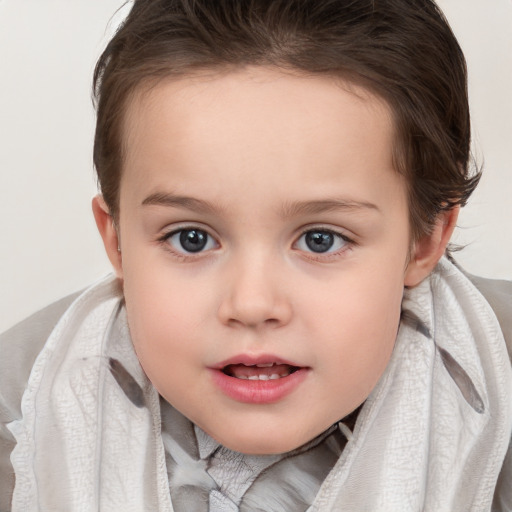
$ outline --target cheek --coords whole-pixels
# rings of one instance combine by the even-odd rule
[[[393,269],[384,266],[373,270],[368,266],[357,272],[348,272],[340,276],[339,280],[328,287],[320,287],[315,290],[309,288],[303,296],[303,304],[304,312],[309,311],[308,317],[319,327],[332,331],[340,337],[350,339],[360,333],[371,339],[377,338],[379,334],[388,337],[389,333],[396,333],[400,312],[403,293],[403,269],[397,266]]]
[[[314,316],[322,320],[316,323],[320,332],[317,339],[325,341],[317,344],[317,351],[324,353],[322,359],[317,362],[325,367],[338,389],[346,390],[357,404],[366,399],[387,366],[395,343],[399,323],[403,288],[399,279],[382,273],[379,280],[367,272],[366,276],[357,276],[352,280],[345,280],[344,286],[339,285],[339,291],[332,294],[326,301],[315,301],[316,307]]]
[[[131,328],[137,332],[148,331],[163,334],[181,329],[193,329],[194,325],[201,321],[203,305],[206,299],[203,292],[203,287],[193,277],[182,272],[171,272],[170,266],[156,258],[147,257],[141,261],[134,259],[128,259],[123,263],[124,273],[124,291]]]
[[[201,347],[193,339],[200,331],[200,326],[204,321],[202,312],[206,308],[201,302],[201,296],[192,290],[182,293],[184,284],[175,279],[169,279],[155,268],[140,268],[127,265],[125,271],[124,292],[129,328],[137,355],[144,370],[157,389],[161,391],[167,387],[169,382],[179,379],[184,368],[201,360],[197,353]]]

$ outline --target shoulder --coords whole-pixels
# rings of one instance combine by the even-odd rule
[[[21,400],[24,392],[34,363],[56,324],[79,293],[75,293],[58,301],[37,312],[0,335],[0,400],[0,510],[9,510],[10,504],[10,499],[14,485],[14,477],[10,460],[10,454],[15,445],[15,441],[6,425],[12,421],[21,418]]]
[[[512,282],[503,280],[487,279],[471,275],[467,275],[470,280],[478,289],[493,309],[500,324],[507,346],[509,356],[512,362]],[[512,476],[512,442],[511,442],[497,483],[492,510],[498,512],[503,512],[512,510],[512,491],[510,487],[510,483]]]
[[[22,321],[0,335],[0,353],[4,354],[0,361],[0,377],[3,399],[0,405],[0,419],[10,421],[19,417],[21,399],[33,365],[37,356],[41,350],[56,324],[69,306],[79,294],[75,293],[51,304]]]
[[[492,308],[497,318],[503,333],[511,360],[512,362],[512,281],[491,279],[466,274],[469,279],[481,293]]]

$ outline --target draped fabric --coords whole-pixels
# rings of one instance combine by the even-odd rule
[[[490,510],[494,491],[509,444],[512,427],[512,382],[510,364],[501,331],[492,309],[465,276],[447,260],[442,260],[433,274],[416,288],[405,291],[402,319],[392,357],[386,371],[362,407],[352,433],[340,422],[311,442],[283,457],[252,458],[230,452],[218,445],[162,400],[141,369],[131,343],[122,300],[113,277],[90,288],[73,303],[52,333],[34,365],[22,401],[22,418],[7,425],[17,441],[11,457],[16,476],[13,512],[143,511],[178,512],[185,510],[210,511],[287,510],[373,512],[421,510],[427,512],[479,512]],[[297,476],[312,485],[297,484]]]
[[[402,320],[391,360],[384,374],[366,402],[359,416],[352,440],[323,484],[312,509],[316,511],[368,511],[479,512],[491,510],[496,483],[510,442],[512,423],[512,381],[510,363],[502,333],[494,313],[487,302],[461,271],[446,259],[442,259],[431,276],[416,287],[405,292],[402,308]]]
[[[163,440],[166,451],[171,496],[175,512],[239,512],[279,512],[284,510],[305,511],[312,504],[321,484],[338,459],[346,442],[347,426],[340,423],[335,425],[302,447],[284,454],[263,456],[247,455],[232,451],[222,446],[185,418],[162,399]]]

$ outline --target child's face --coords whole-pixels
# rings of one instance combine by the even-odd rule
[[[181,412],[225,446],[247,453],[285,452],[307,442],[360,405],[368,396],[388,364],[397,332],[404,282],[407,274],[410,240],[405,182],[392,166],[393,129],[390,112],[386,104],[354,85],[351,92],[327,78],[297,76],[261,67],[234,73],[166,81],[133,100],[128,110],[124,134],[126,156],[120,192],[120,260],[117,270],[123,280],[130,331],[141,364],[158,391]]]

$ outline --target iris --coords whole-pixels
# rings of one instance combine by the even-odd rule
[[[311,231],[305,234],[305,242],[308,248],[312,251],[317,253],[321,253],[326,252],[331,249],[334,243],[334,234],[324,231]]]
[[[198,252],[202,250],[206,247],[208,240],[208,234],[202,230],[194,229],[189,229],[180,231],[179,239],[181,245],[185,251],[193,253]]]

